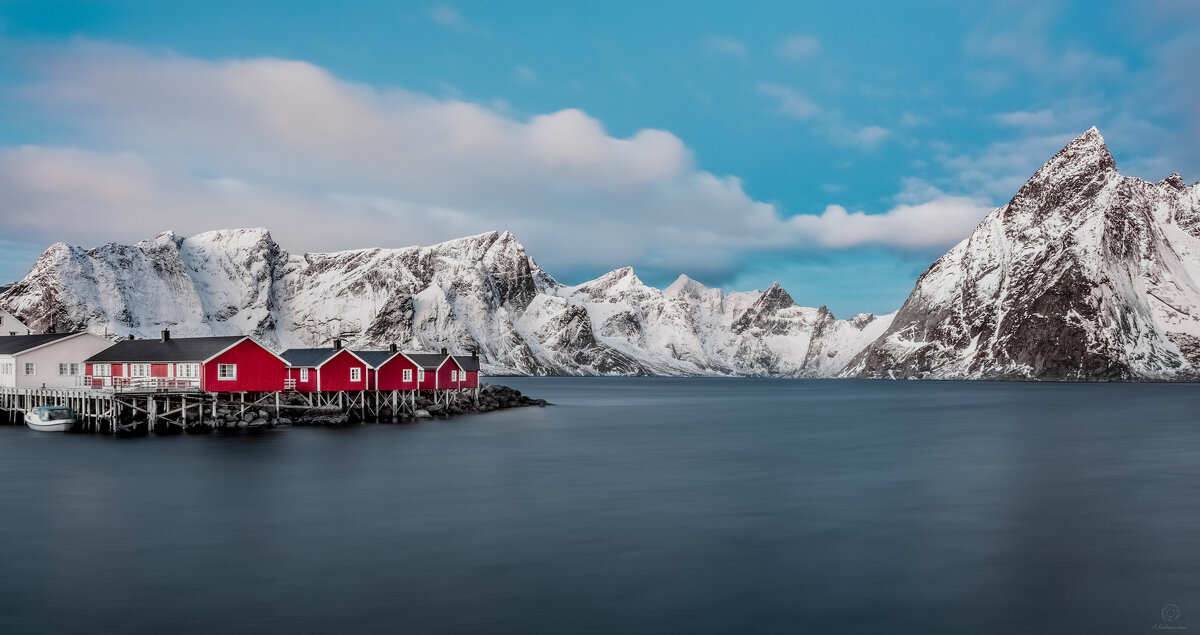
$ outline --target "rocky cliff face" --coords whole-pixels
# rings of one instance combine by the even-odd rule
[[[98,333],[154,337],[164,327],[181,336],[252,334],[274,347],[321,346],[339,337],[352,347],[384,347],[393,342],[408,350],[480,350],[487,372],[529,374],[730,374],[807,376],[831,374],[885,329],[888,319],[862,315],[851,322],[835,320],[826,310],[801,308],[777,284],[764,292],[726,294],[682,277],[664,291],[644,285],[628,267],[575,287],[562,285],[538,267],[511,233],[488,233],[428,247],[365,250],[292,256],[279,247],[263,229],[217,231],[186,238],[167,233],[134,246],[109,245],[89,250],[58,244],[46,251],[26,278],[0,295],[0,305],[27,319],[36,330],[86,328]]]
[[[1200,358],[1200,186],[1187,187],[1177,174],[1157,183],[1121,176],[1100,134],[1093,128],[1065,147],[1032,176],[1008,204],[993,211],[970,236],[932,265],[922,276],[884,335],[855,357],[843,373],[871,377],[1126,379],[1184,379],[1196,376]]]

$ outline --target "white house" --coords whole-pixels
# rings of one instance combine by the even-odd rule
[[[30,329],[12,314],[0,308],[0,336],[7,336],[26,335],[30,334]]]
[[[85,368],[82,361],[112,346],[114,342],[86,332],[7,336],[0,336],[0,386],[22,388],[69,388],[82,386]]]

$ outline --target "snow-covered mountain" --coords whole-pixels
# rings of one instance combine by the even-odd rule
[[[0,305],[29,321],[32,328],[87,329],[99,333],[153,337],[165,326],[178,336],[252,334],[275,347],[321,346],[341,337],[349,347],[384,347],[392,342],[411,350],[480,350],[487,372],[530,374],[720,374],[826,376],[833,374],[887,328],[890,318],[861,315],[849,321],[837,320],[825,309],[799,307],[777,284],[764,292],[723,293],[682,276],[663,291],[643,284],[628,267],[578,286],[563,286],[536,265],[512,234],[492,232],[427,247],[364,250],[292,256],[279,247],[265,229],[219,230],[186,238],[168,232],[134,246],[110,245],[88,250],[57,243],[45,252],[26,278],[0,294]]]
[[[381,347],[391,343],[413,350],[479,350],[491,374],[681,374],[956,378],[1193,379],[1200,377],[1200,183],[1188,187],[1177,174],[1155,184],[1122,175],[1095,128],[1075,139],[1034,174],[1009,203],[993,211],[969,237],[931,265],[897,314],[837,320],[824,308],[802,308],[777,284],[762,292],[723,293],[682,276],[663,290],[644,285],[629,267],[577,286],[564,286],[540,269],[511,234],[494,232],[428,246],[289,256],[263,229],[222,230],[185,238],[168,232],[134,246],[109,245],[89,250],[57,243],[44,253],[27,278],[0,292],[0,304],[36,330],[89,328],[92,332],[153,337],[165,326],[179,335],[252,334],[277,347],[326,345],[339,336],[351,347]]]
[[[1188,187],[1177,173],[1157,183],[1121,176],[1099,132],[1093,128],[1071,142],[1033,175],[1009,203],[993,211],[968,238],[954,247],[925,272],[883,336],[855,358],[844,373],[872,377],[1021,377],[1081,379],[1194,379],[1200,368],[1200,183]]]

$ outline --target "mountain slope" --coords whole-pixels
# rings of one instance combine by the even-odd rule
[[[1156,184],[1121,175],[1099,132],[1093,128],[1071,142],[1033,175],[1008,204],[993,211],[968,238],[954,247],[925,272],[883,336],[855,357],[843,374],[871,377],[1127,379],[1176,379],[1193,377],[1200,361],[1200,186],[1186,187],[1177,174]]]
[[[168,232],[134,246],[111,245],[89,250],[57,243],[45,252],[27,277],[0,295],[0,303],[40,330],[86,328],[99,333],[153,337],[166,326],[182,337],[248,333],[280,348],[324,345],[338,337],[355,347],[382,347],[392,343],[411,350],[480,350],[488,372],[530,374],[676,374],[825,376],[834,372],[886,328],[888,317],[859,316],[852,321],[838,321],[824,309],[801,308],[777,284],[764,292],[724,293],[683,277],[663,291],[646,285],[627,267],[578,286],[563,286],[539,268],[512,234],[492,232],[427,247],[361,250],[292,256],[277,245],[265,229],[221,230],[184,238]]]

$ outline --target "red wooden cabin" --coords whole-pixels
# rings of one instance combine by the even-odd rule
[[[469,356],[457,355],[452,357],[458,365],[460,370],[460,374],[459,387],[466,388],[477,388],[479,385],[479,375],[480,361],[477,353]]]
[[[274,391],[283,389],[287,371],[287,362],[248,336],[172,338],[168,330],[164,330],[160,340],[123,340],[84,361],[87,385],[155,389],[200,390],[210,392]]]
[[[372,389],[389,391],[396,390],[418,390],[419,364],[400,351],[393,345],[389,351],[355,351],[358,356],[371,364]]]
[[[296,391],[311,392],[361,391],[374,388],[373,367],[352,351],[341,347],[340,341],[335,341],[334,348],[289,349],[281,354],[288,363],[288,382]]]

